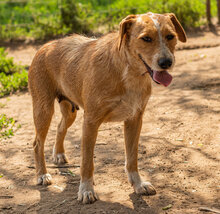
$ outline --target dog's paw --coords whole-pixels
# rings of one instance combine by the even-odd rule
[[[153,195],[157,194],[156,193],[156,191],[152,184],[149,182],[143,182],[138,172],[128,172],[128,177],[129,181],[133,187],[135,192],[138,194]]]
[[[152,184],[149,182],[141,182],[140,184],[136,185],[134,185],[134,189],[137,194],[151,195],[155,195],[156,193],[156,191]]]
[[[76,199],[84,204],[88,204],[93,203],[97,200],[99,199],[97,194],[96,194],[94,190],[93,185],[92,179],[84,182],[80,182],[79,190],[78,195],[78,199]]]
[[[58,165],[62,165],[63,164],[68,163],[68,161],[64,153],[57,153],[59,154],[54,154],[53,157],[53,162]]]
[[[45,174],[38,176],[37,183],[39,185],[51,185],[52,183],[52,178],[50,174]]]
[[[90,191],[78,192],[78,199],[76,199],[84,204],[88,204],[93,203],[97,200],[99,199],[98,196],[94,191],[95,190]]]

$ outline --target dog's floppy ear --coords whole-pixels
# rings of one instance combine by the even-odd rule
[[[180,41],[185,43],[187,39],[186,34],[183,28],[178,20],[175,15],[176,14],[171,13],[167,13],[169,14],[165,14],[169,16],[174,26],[178,36],[178,38]]]
[[[127,17],[123,19],[120,23],[119,38],[118,49],[120,50],[123,39],[129,29],[134,21],[136,17],[136,15],[128,15]]]

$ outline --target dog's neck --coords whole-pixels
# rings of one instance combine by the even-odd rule
[[[113,32],[115,33],[110,33],[102,37],[97,40],[97,43],[101,43],[98,45],[103,44],[102,48],[100,48],[99,49],[100,53],[102,53],[102,57],[106,59],[103,61],[106,61],[108,65],[109,64],[113,65],[113,67],[117,68],[118,71],[123,72],[128,66],[130,71],[131,69],[133,74],[134,75],[140,75],[139,69],[138,59],[139,61],[138,54],[137,57],[131,55],[128,45],[122,44],[120,50],[118,46],[120,38],[119,32]],[[136,61],[138,62],[134,63],[134,59],[138,60]]]
[[[105,66],[105,70],[109,68],[109,73],[111,73],[115,78],[117,75],[117,79],[118,81],[122,81],[126,84],[126,88],[133,88],[133,90],[138,87],[142,86],[146,85],[146,81],[150,81],[150,77],[147,76],[149,75],[140,75],[144,72],[141,73],[140,69],[139,58],[137,58],[131,54],[128,46],[124,44],[123,43],[120,49],[120,51],[118,46],[120,38],[118,32],[114,33],[110,33],[96,40],[97,46],[100,49],[95,49],[95,57],[98,63],[100,59],[104,64],[101,66]]]

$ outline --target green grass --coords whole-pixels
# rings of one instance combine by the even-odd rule
[[[19,90],[23,90],[27,88],[28,80],[28,76],[27,71],[26,71],[24,66],[18,65],[13,62],[13,58],[9,57],[7,57],[7,54],[3,48],[0,48],[0,97],[11,94],[12,93]]]
[[[205,17],[205,1],[197,0],[147,0],[82,0],[50,0],[46,1],[40,0],[32,1],[34,0],[16,2],[4,0],[0,4],[0,39],[4,40],[11,39],[23,39],[28,38],[41,39],[50,38],[54,36],[67,34],[72,32],[83,33],[88,33],[92,31],[96,32],[113,30],[119,23],[122,18],[129,14],[138,14],[150,11],[158,13],[174,12],[185,28],[200,26]],[[212,15],[216,17],[217,13],[216,0],[211,0]]]
[[[13,62],[13,58],[9,57],[7,57],[7,53],[5,52],[4,48],[0,48],[0,97],[2,97],[18,90],[21,90],[27,88],[27,84],[28,78],[27,72],[24,67],[25,66],[18,65]],[[8,117],[4,114],[0,114],[0,139],[3,138],[9,138],[14,135],[14,133],[17,129],[21,127],[21,125],[19,125],[15,126],[16,122],[13,118],[9,117]],[[4,104],[0,103],[0,108],[4,108],[6,104]]]
[[[28,80],[27,71],[23,70],[21,72],[12,74],[13,75],[7,75],[3,73],[0,73],[0,97],[4,97],[2,96],[8,95],[14,92],[19,90],[23,90],[27,88],[27,84]]]
[[[11,138],[9,137],[14,136],[14,132],[19,128],[20,128],[20,126],[19,124],[16,128],[15,125],[16,121],[12,118],[8,118],[5,114],[0,114],[0,139],[3,138]]]
[[[24,69],[24,66],[22,66],[18,65],[13,62],[13,57],[9,57],[7,56],[8,54],[5,50],[4,48],[0,48],[0,73],[5,73],[3,74],[9,75],[14,73],[19,72]]]

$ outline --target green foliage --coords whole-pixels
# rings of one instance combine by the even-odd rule
[[[65,26],[71,30],[74,30],[74,32],[87,33],[89,32],[89,22],[86,21],[86,14],[84,11],[83,5],[82,4],[78,4],[73,0],[63,0],[62,3],[60,11],[61,11],[61,24]],[[87,9],[88,11],[88,6]]]
[[[201,4],[200,2],[202,1],[198,0],[193,0],[195,1],[189,0],[181,0],[174,2],[167,1],[167,2],[164,6],[164,12],[174,11],[174,12],[180,21],[184,28],[191,27],[196,27],[200,25],[201,23],[202,18],[206,17],[205,16],[205,4]]]
[[[13,126],[15,126],[15,122],[16,122],[13,118],[9,118],[4,114],[0,114],[0,138],[9,138],[14,135],[14,132],[16,128]]]
[[[147,0],[82,0],[51,0],[45,1],[41,0],[19,1],[13,0],[9,1],[5,0],[0,2],[0,39],[23,39],[28,38],[43,39],[74,32],[79,33],[87,33],[91,31],[104,31],[113,30],[118,24],[122,18],[129,14],[138,14],[150,11],[158,13],[171,12],[175,13],[178,18],[185,28],[190,27],[195,27],[201,25],[201,20],[204,20],[205,14],[205,1],[197,0]],[[211,8],[213,17],[217,14],[216,0],[211,0]]]
[[[102,18],[99,20],[103,20],[101,24],[109,23],[113,26],[121,20],[121,19],[129,14],[138,14],[145,13],[150,11],[156,13],[171,13],[169,12],[175,13],[184,28],[195,27],[202,25],[201,20],[205,17],[205,13],[206,9],[205,1],[197,0],[192,1],[192,0],[148,0],[149,1],[143,0],[131,0],[127,1],[123,0],[115,0],[114,3],[110,4],[106,13],[102,14]],[[216,1],[212,0],[212,9],[213,15],[216,15]]]
[[[0,73],[3,73],[7,75],[12,74],[18,72],[20,72],[23,68],[24,70],[23,66],[18,65],[14,64],[13,59],[12,57],[7,57],[7,52],[5,52],[4,48],[0,48]]]
[[[13,58],[11,58],[7,57],[7,53],[5,52],[3,48],[0,48],[0,97],[2,97],[9,94],[14,92],[18,90],[22,90],[26,88],[27,88],[28,76],[27,72],[24,67],[25,66],[18,65],[13,62]]]
[[[11,75],[7,75],[3,73],[0,73],[0,85],[1,83],[0,90],[0,97],[2,97],[9,94],[14,92],[18,90],[23,90],[27,88],[28,76],[26,71],[24,70],[19,73],[15,73]]]

